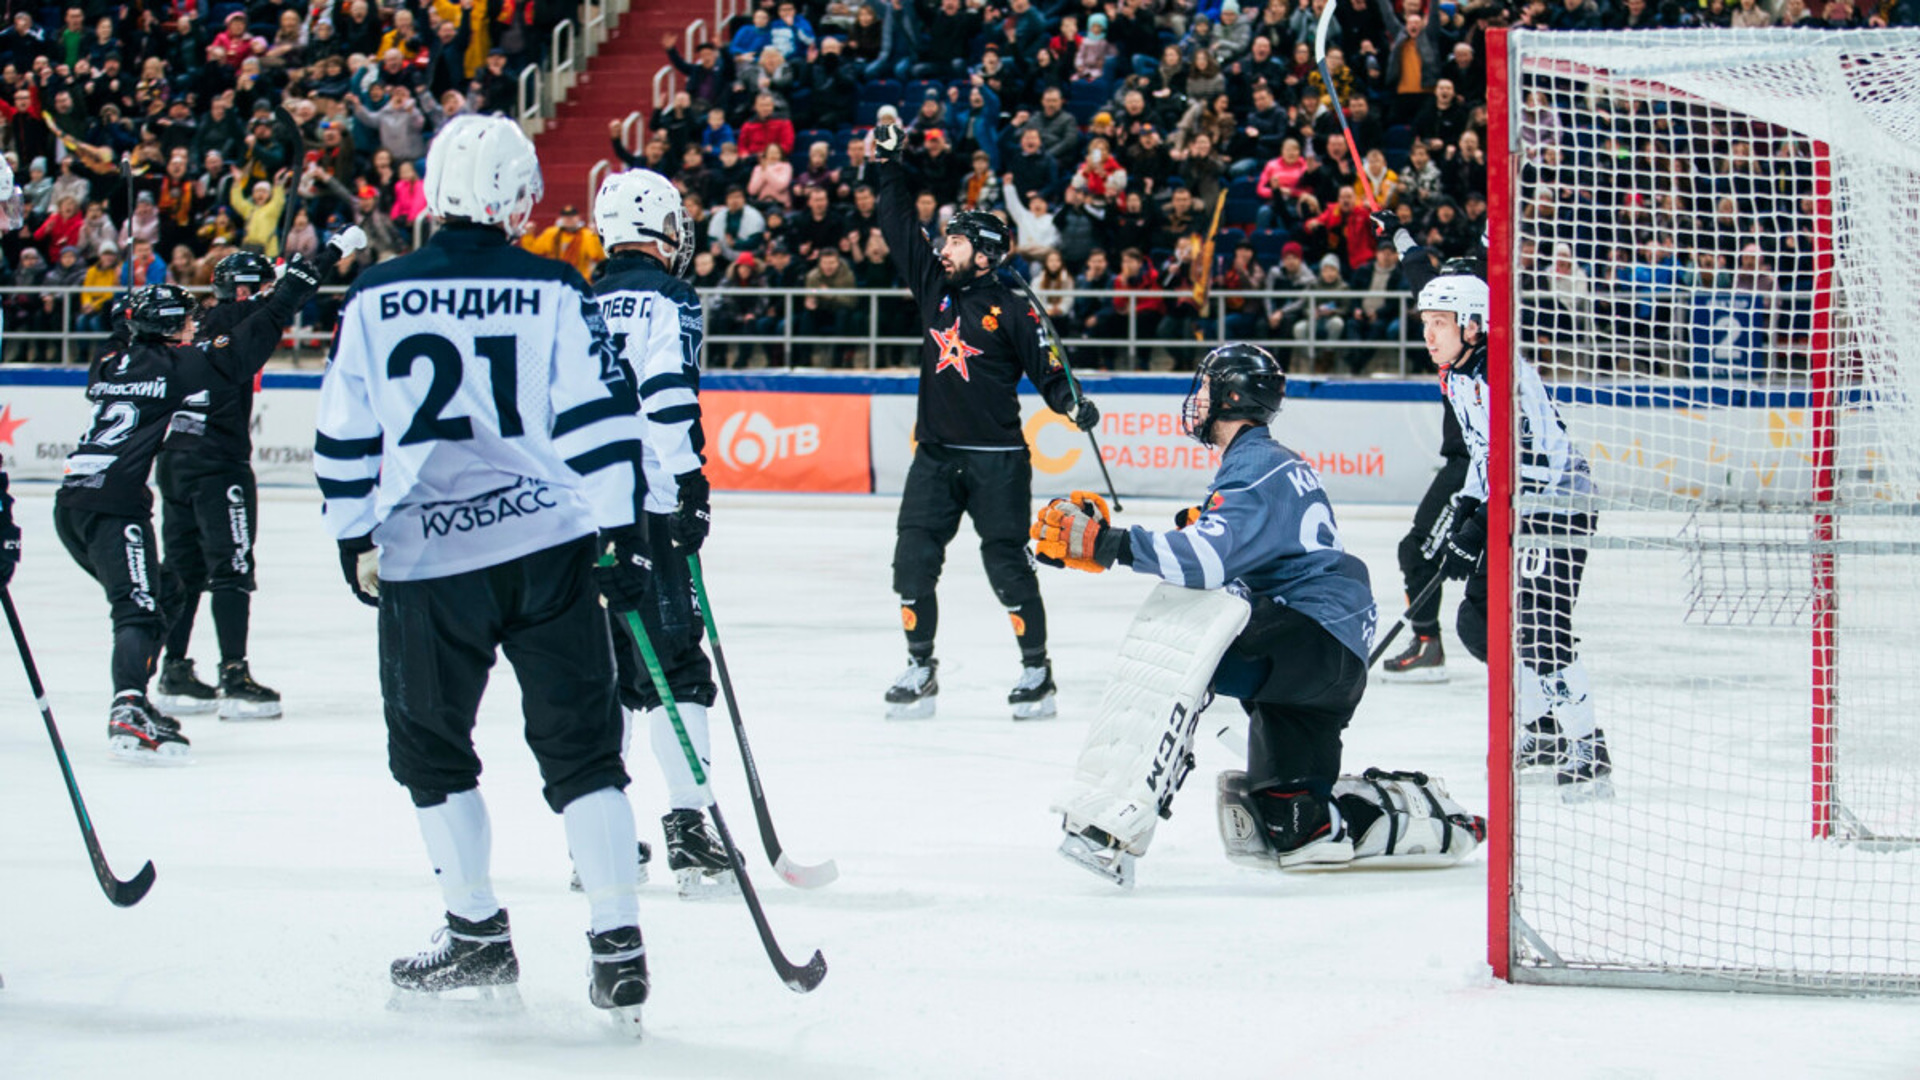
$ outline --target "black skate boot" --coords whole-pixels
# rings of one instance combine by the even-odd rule
[[[282,716],[281,698],[278,692],[259,684],[252,678],[246,659],[222,662],[220,669],[220,692],[219,715],[222,720],[276,719]]]
[[[1267,781],[1251,789],[1255,811],[1265,831],[1268,844],[1282,869],[1335,869],[1352,862],[1354,854],[1352,842],[1345,825],[1331,802],[1322,800],[1297,781]]]
[[[1555,776],[1563,803],[1578,803],[1609,799],[1614,795],[1611,773],[1611,763],[1603,729],[1596,728],[1589,737],[1566,740],[1567,750],[1565,759]]]
[[[636,1039],[642,1037],[640,1006],[647,1000],[650,988],[643,941],[639,927],[626,927],[600,933],[588,933],[591,954],[589,996],[594,1007],[608,1011],[618,1029]]]
[[[1516,765],[1521,771],[1559,770],[1567,763],[1569,751],[1568,740],[1561,735],[1560,727],[1555,719],[1548,715],[1527,723],[1521,733],[1519,743],[1515,750]]]
[[[109,755],[125,760],[148,764],[187,764],[191,762],[190,742],[181,734],[180,724],[157,711],[142,693],[128,692],[116,697],[110,711],[108,734]]]
[[[738,895],[738,888],[731,862],[724,847],[699,809],[673,810],[662,818],[669,867],[675,875],[681,897],[689,899]]]
[[[400,1008],[432,1000],[452,1000],[457,991],[464,998],[505,1006],[519,1005],[516,983],[520,972],[511,941],[508,914],[504,908],[488,919],[472,923],[448,912],[445,926],[435,932],[430,947],[412,957],[393,961],[389,972],[396,991],[391,1007]]]
[[[637,863],[636,884],[643,885],[649,882],[649,865],[651,858],[651,848],[645,841],[637,841]],[[570,881],[569,888],[571,892],[579,893],[584,891],[576,869]]]
[[[1418,635],[1402,653],[1383,662],[1381,666],[1381,677],[1384,681],[1407,683],[1445,683],[1448,679],[1442,642],[1438,636]]]
[[[886,700],[888,704],[887,719],[914,719],[931,717],[934,713],[939,689],[936,676],[939,661],[933,658],[910,657],[909,666],[886,693]]]
[[[219,691],[198,679],[192,661],[184,657],[168,659],[164,662],[152,702],[164,713],[172,715],[191,715],[212,712],[218,708]]]
[[[1056,687],[1052,677],[1050,660],[1042,660],[1040,664],[1024,666],[1020,679],[1007,697],[1015,721],[1057,716]]]

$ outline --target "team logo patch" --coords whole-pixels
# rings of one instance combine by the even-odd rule
[[[904,630],[911,632],[917,628],[917,615],[913,608],[902,606],[901,611],[901,620]]]
[[[230,342],[229,336],[225,335],[221,335],[214,338],[211,344],[213,348],[224,348],[228,346]]]
[[[1024,637],[1027,632],[1026,624],[1023,618],[1017,613],[1009,613],[1010,622],[1017,637]]]
[[[936,374],[951,367],[957,370],[964,381],[970,381],[970,374],[967,361],[971,357],[981,354],[983,350],[969,345],[961,339],[961,323],[957,322],[945,332],[929,329],[930,334],[941,350],[934,372]]]
[[[938,310],[943,313],[948,310],[951,304],[951,296],[943,296],[940,304]]]
[[[997,305],[990,307],[990,312],[982,320],[982,327],[989,332],[997,331],[999,327],[998,317],[1001,313],[1001,308]]]
[[[1224,502],[1224,497],[1222,493],[1216,492],[1210,497],[1207,505],[1209,510],[1216,510],[1221,508]]]

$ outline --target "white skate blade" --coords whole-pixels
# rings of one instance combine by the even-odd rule
[[[675,871],[679,897],[688,900],[704,900],[736,897],[740,895],[739,887],[731,869],[710,875],[698,868],[690,868]]]
[[[1038,701],[1012,704],[1012,718],[1016,721],[1051,718],[1057,715],[1056,695],[1050,694]]]
[[[1325,839],[1313,841],[1294,851],[1281,855],[1278,860],[1281,869],[1289,871],[1321,871],[1341,869],[1354,861],[1354,853],[1351,839],[1342,838],[1337,840]]]
[[[937,697],[930,696],[913,702],[889,704],[886,715],[887,719],[922,719],[932,717],[935,713]]]
[[[1385,682],[1412,684],[1437,684],[1449,682],[1449,676],[1444,666],[1409,669],[1401,672],[1395,672],[1382,669],[1379,673],[1379,678]]]
[[[609,1008],[605,1011],[619,1034],[637,1041],[642,1040],[644,1036],[640,1005]]]
[[[245,721],[278,719],[283,716],[281,702],[246,702],[233,699],[221,698],[218,704],[219,718],[224,721]]]
[[[1070,832],[1061,842],[1058,853],[1068,861],[1124,889],[1131,890],[1135,882],[1137,858],[1123,850],[1098,845],[1083,835]]]
[[[1558,786],[1562,804],[1575,805],[1611,800],[1615,794],[1614,787],[1610,779],[1603,778]]]
[[[523,1003],[515,984],[462,987],[439,991],[416,990],[395,986],[387,1006],[390,1011],[429,1015],[466,1016],[490,1016],[523,1011]]]
[[[170,766],[181,766],[193,764],[190,747],[177,743],[167,743],[157,750],[147,750],[136,737],[125,735],[109,736],[108,745],[109,756],[119,760],[145,765]]]
[[[218,699],[207,699],[195,698],[182,695],[157,694],[150,700],[162,713],[172,716],[182,716],[199,715],[215,712],[220,705]]]

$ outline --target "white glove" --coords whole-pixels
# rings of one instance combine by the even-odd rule
[[[882,124],[873,130],[872,137],[876,160],[884,161],[897,157],[905,142],[905,132],[899,124]]]
[[[330,245],[339,250],[341,259],[352,255],[367,246],[368,240],[365,231],[357,225],[350,225],[335,235],[328,241]]]

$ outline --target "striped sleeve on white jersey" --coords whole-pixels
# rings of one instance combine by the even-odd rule
[[[685,289],[685,300],[659,291],[618,289],[601,294],[600,301],[615,346],[638,375],[640,406],[646,425],[646,471],[650,494],[648,509],[656,513],[672,512],[677,500],[677,477],[702,469],[703,436],[698,391],[702,337],[702,314],[697,294]]]
[[[323,523],[335,540],[368,536],[380,522],[375,499],[383,458],[383,431],[371,399],[366,328],[357,305],[349,305],[343,310],[319,399],[313,464],[323,500]]]
[[[603,529],[632,524],[640,519],[647,493],[643,443],[644,425],[639,416],[637,382],[627,361],[614,348],[609,329],[594,298],[580,281],[569,295],[554,342],[551,372],[553,424],[550,434],[556,453],[581,477],[580,486],[596,526]],[[595,358],[594,365],[580,364],[582,354]]]

